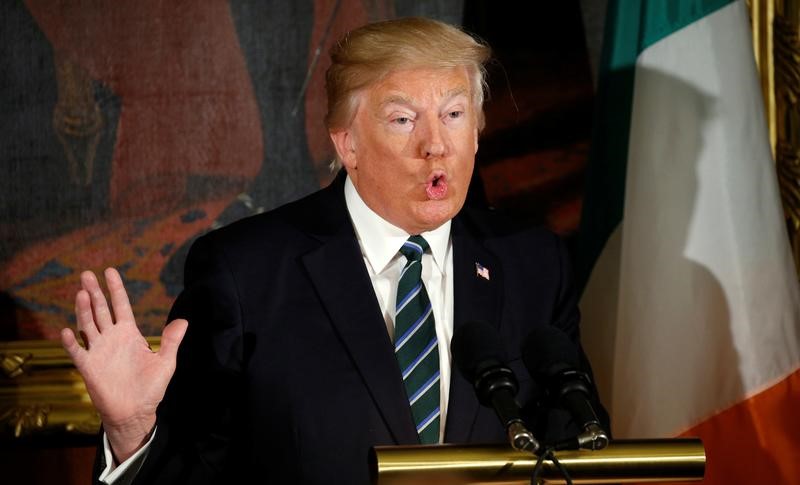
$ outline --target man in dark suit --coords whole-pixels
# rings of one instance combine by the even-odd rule
[[[76,297],[76,316],[89,350],[82,349],[69,329],[61,335],[103,420],[105,448],[97,474],[108,483],[173,483],[228,483],[254,476],[278,483],[369,483],[368,453],[371,446],[384,444],[504,442],[505,433],[492,411],[480,407],[469,384],[451,365],[449,342],[455,328],[471,320],[484,320],[496,326],[521,383],[521,401],[532,402],[536,390],[519,358],[521,343],[535,325],[556,325],[578,343],[578,315],[563,246],[555,236],[541,230],[514,230],[492,214],[463,209],[482,124],[483,68],[489,49],[454,27],[424,19],[403,19],[365,26],[347,35],[334,49],[327,81],[329,112],[326,121],[343,170],[330,187],[274,211],[238,222],[200,238],[191,249],[185,268],[185,290],[176,301],[158,353],[151,353],[138,331],[119,275],[112,269],[105,271],[113,309],[113,317],[95,276],[87,271],[81,277],[83,288]],[[576,431],[561,414],[533,411],[531,424],[540,434],[554,437]]]

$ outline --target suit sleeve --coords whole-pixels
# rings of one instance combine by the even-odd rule
[[[169,319],[184,318],[189,322],[187,333],[179,349],[177,367],[164,398],[157,411],[157,433],[145,462],[137,475],[134,484],[155,484],[178,483],[209,484],[224,480],[235,484],[238,471],[235,462],[235,430],[242,429],[236,424],[240,399],[243,362],[243,339],[241,311],[236,282],[225,260],[224,253],[216,247],[209,236],[201,237],[192,247],[186,261],[184,290],[179,296],[170,312]]]

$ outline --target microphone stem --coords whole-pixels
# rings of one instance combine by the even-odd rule
[[[584,432],[578,435],[577,438],[578,447],[582,449],[595,450],[600,450],[606,448],[609,443],[609,439],[608,435],[601,427],[593,423],[587,426]]]
[[[540,447],[540,445],[533,435],[525,426],[521,421],[515,421],[510,423],[507,429],[509,442],[511,443],[512,447],[519,451],[523,451],[532,453],[536,453]]]

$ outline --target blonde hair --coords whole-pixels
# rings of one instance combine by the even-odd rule
[[[360,91],[380,80],[392,71],[400,69],[466,67],[472,83],[472,96],[477,118],[478,129],[482,130],[485,123],[482,106],[486,87],[486,71],[484,65],[489,59],[491,51],[487,45],[456,27],[428,18],[411,17],[384,21],[365,25],[346,34],[330,51],[332,63],[326,74],[326,87],[328,106],[325,122],[329,131],[347,128],[354,118]]]

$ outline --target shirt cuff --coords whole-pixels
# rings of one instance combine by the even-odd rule
[[[106,432],[103,433],[103,437],[104,457],[106,466],[99,476],[99,481],[108,485],[126,485],[130,484],[138,473],[148,454],[150,446],[155,436],[157,430],[157,426],[153,431],[149,440],[135,453],[125,461],[117,466],[114,463],[113,453]]]

